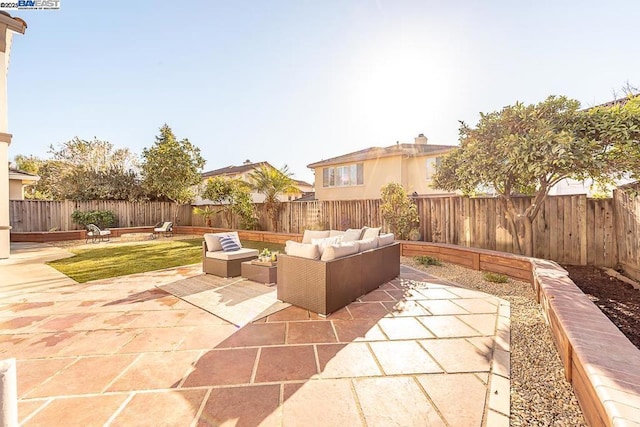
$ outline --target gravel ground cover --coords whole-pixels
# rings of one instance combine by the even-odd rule
[[[422,266],[409,257],[402,257],[402,264],[408,265],[453,282],[458,285],[490,294],[508,300],[511,306],[511,426],[586,426],[583,415],[571,386],[565,379],[562,365],[540,307],[535,300],[530,284],[510,279],[505,283],[494,283],[484,280],[482,272],[472,270],[453,264],[444,263],[440,266]]]

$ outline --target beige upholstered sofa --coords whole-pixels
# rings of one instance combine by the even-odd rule
[[[400,246],[391,234],[378,235],[379,229],[362,230],[332,231],[305,231],[302,243],[287,242],[286,254],[278,256],[277,283],[277,293],[278,299],[323,315],[327,315],[347,305],[361,296],[375,289],[398,276],[400,271]],[[342,239],[336,237],[342,235]]]
[[[237,232],[227,232],[225,233],[210,233],[204,234],[203,251],[203,272],[222,277],[235,277],[241,275],[241,262],[248,261],[258,258],[258,249],[242,248]],[[224,237],[229,237],[236,242],[239,248],[234,250],[224,250],[222,244]]]

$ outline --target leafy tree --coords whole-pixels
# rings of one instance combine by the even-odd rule
[[[250,188],[246,183],[238,179],[231,179],[219,176],[207,179],[206,187],[202,194],[203,198],[210,200],[214,203],[222,205],[222,212],[228,227],[233,228],[233,220],[236,215],[240,217],[242,227],[246,229],[252,229],[256,228],[257,222],[255,207],[251,199]]]
[[[253,170],[249,175],[252,187],[265,196],[264,205],[273,225],[273,231],[278,231],[278,221],[281,208],[281,203],[279,196],[287,194],[293,194],[300,193],[300,189],[295,185],[295,181],[291,178],[291,174],[288,170],[287,164],[280,169],[276,169],[267,165],[263,165]]]
[[[152,194],[156,196],[164,196],[173,201],[177,206],[191,203],[195,197],[195,189],[202,180],[200,172],[206,162],[200,153],[200,149],[189,142],[186,138],[178,142],[169,125],[165,124],[160,129],[160,133],[156,138],[154,145],[150,148],[145,148],[142,155],[144,160],[142,166],[143,185]],[[178,208],[176,210],[173,223],[177,223]]]
[[[533,256],[533,232],[532,223],[542,207],[551,187],[564,178],[584,179],[589,177],[602,181],[616,179],[626,172],[638,173],[640,169],[640,97],[632,98],[624,105],[598,107],[587,110],[579,110],[579,101],[553,96],[535,105],[514,104],[494,113],[483,114],[474,129],[461,122],[460,131],[460,146],[444,158],[434,177],[434,187],[450,191],[461,190],[468,195],[480,186],[491,186],[496,193],[509,221],[515,248],[522,254]],[[532,203],[523,211],[519,211],[512,198],[518,195],[532,195]]]
[[[389,183],[381,189],[381,194],[382,202],[380,209],[382,217],[392,232],[400,239],[407,239],[410,233],[419,223],[419,218],[416,206],[406,192],[402,185],[397,183]]]
[[[138,174],[137,158],[127,149],[115,149],[111,143],[94,139],[89,141],[76,138],[55,147],[51,145],[49,149],[52,159],[42,160],[34,156],[16,156],[16,162],[19,168],[31,173],[37,173],[41,178],[33,190],[27,193],[27,197],[40,199],[103,200],[136,200],[144,197],[140,184]]]

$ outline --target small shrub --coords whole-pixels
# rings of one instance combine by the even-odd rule
[[[84,227],[88,224],[94,224],[100,228],[107,228],[112,227],[116,224],[116,219],[115,215],[112,211],[102,210],[95,210],[83,212],[84,211],[75,210],[71,216],[73,221],[78,224]]]
[[[418,256],[413,259],[418,263],[426,267],[431,265],[440,266],[442,265],[441,261],[433,257],[429,256]]]
[[[508,282],[508,278],[506,275],[490,272],[484,272],[483,275],[484,280],[494,283],[506,283]]]

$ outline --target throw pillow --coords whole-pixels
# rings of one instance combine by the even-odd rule
[[[343,242],[351,242],[356,241],[361,239],[362,231],[362,229],[347,229],[345,232],[343,239]]]
[[[220,235],[218,234],[211,233],[207,233],[203,235],[206,242],[207,250],[212,252],[222,250],[222,246],[220,244]]]
[[[294,256],[316,260],[320,258],[318,246],[314,244],[308,243],[300,243],[292,241],[288,241],[285,250],[287,255]]]
[[[345,242],[338,244],[332,245],[326,248],[321,258],[322,261],[330,261],[335,259],[344,257],[358,253],[359,249],[359,244],[356,242]]]
[[[373,238],[377,237],[380,233],[381,229],[381,227],[372,228],[366,227],[365,228],[363,234],[361,238],[362,239],[366,239]]]
[[[378,247],[389,245],[394,243],[394,234],[392,233],[389,233],[385,234],[381,234],[381,235],[377,237],[378,241]]]
[[[230,232],[226,234],[226,235],[232,238],[237,244],[241,249],[242,245],[239,237],[238,232]]]
[[[311,243],[317,245],[321,256],[325,248],[331,245],[340,243],[343,238],[342,234],[337,236],[324,238],[320,239],[316,239],[316,238],[311,239]]]
[[[377,248],[378,244],[378,239],[376,238],[370,238],[368,239],[364,239],[357,241],[359,244],[359,252],[363,252],[368,250]]]
[[[329,229],[325,231],[309,230],[304,230],[303,239],[302,238],[302,243],[311,243],[311,239],[316,238],[324,238],[329,237],[330,233]]]
[[[229,236],[224,236],[220,238],[220,243],[224,252],[228,252],[235,251],[240,249],[240,247],[233,237]]]

